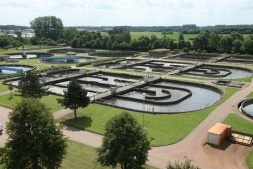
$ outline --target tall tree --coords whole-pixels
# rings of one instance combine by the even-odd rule
[[[243,35],[239,34],[241,33],[236,32],[232,32],[230,35],[233,41],[238,40],[236,39],[243,41],[244,39]]]
[[[14,88],[12,85],[12,83],[10,83],[8,87],[8,89],[9,89],[11,93],[11,97],[9,98],[12,98],[12,92]]]
[[[141,168],[141,166],[145,164],[148,155],[148,151],[150,148],[150,141],[149,141],[146,133],[143,128],[129,113],[124,112],[114,117],[107,122],[105,128],[105,132],[102,144],[98,151],[98,162],[103,166],[110,166],[115,167],[119,163],[122,169],[134,169]]]
[[[179,40],[180,41],[184,41],[184,35],[181,33],[179,33],[178,41]]]
[[[58,103],[59,103],[66,108],[71,108],[69,109],[74,110],[75,119],[77,118],[76,111],[79,107],[85,108],[90,102],[90,100],[88,96],[87,98],[87,93],[85,89],[82,88],[82,87],[77,81],[73,80],[67,86],[67,90],[64,91],[64,98],[62,99],[57,99]]]
[[[9,136],[9,140],[5,145],[4,151],[0,155],[0,163],[5,165],[5,167],[10,169],[14,168],[23,169],[28,168],[32,169],[47,168],[55,169],[60,167],[62,161],[66,153],[66,149],[67,145],[66,140],[63,135],[61,130],[56,124],[52,115],[47,107],[37,99],[33,98],[23,98],[20,102],[16,103],[16,105],[12,113],[9,114],[9,121],[6,126],[6,131]]]
[[[62,36],[63,28],[63,24],[60,18],[56,18],[55,16],[46,16],[42,17],[38,17],[31,21],[30,24],[32,29],[34,29],[35,33],[36,36],[40,38],[45,37],[45,38],[49,38],[55,40],[60,37]]]
[[[63,35],[64,39],[70,43],[73,39],[71,38],[73,38],[72,35],[74,35],[78,33],[78,30],[76,28],[72,27],[69,27],[63,30]]]
[[[131,35],[129,31],[127,29],[126,32],[125,30],[123,34],[124,42],[125,42],[129,44],[131,41]]]
[[[220,41],[221,47],[221,52],[231,53],[232,47],[233,47],[232,42],[233,42],[231,37],[229,36],[226,36],[222,37]]]
[[[240,53],[241,51],[241,49],[243,42],[242,40],[237,39],[232,42],[233,48],[233,53]]]
[[[212,52],[216,52],[218,47],[219,42],[219,38],[217,34],[213,32],[211,32],[210,35],[210,37],[208,41],[208,51]]]
[[[18,87],[18,89],[21,94],[21,96],[25,97],[29,97],[40,98],[43,96],[48,94],[47,92],[47,88],[45,88],[43,84],[40,83],[39,78],[36,74],[31,71],[27,71],[23,73],[21,73],[19,84]]]
[[[203,32],[199,33],[197,37],[193,40],[193,44],[195,49],[201,49],[203,52],[203,50],[207,50],[209,36],[208,32]]]
[[[242,51],[248,54],[253,54],[253,35],[249,35],[244,41],[242,47]]]

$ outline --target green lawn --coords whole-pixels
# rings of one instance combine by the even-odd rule
[[[0,80],[0,92],[5,91],[9,90],[8,89],[8,87],[9,86],[5,85],[2,84],[3,80]]]
[[[170,144],[180,141],[184,138],[202,121],[219,105],[227,99],[234,93],[240,89],[233,88],[224,88],[226,91],[226,95],[221,101],[217,103],[213,106],[209,108],[195,112],[190,113],[174,114],[155,115],[149,114],[145,114],[144,119],[145,126],[150,137],[155,138],[151,141],[152,146],[158,146]],[[64,124],[72,126],[97,133],[102,134],[104,133],[104,128],[105,124],[109,119],[125,110],[97,104],[90,104],[89,106],[83,109],[80,109],[77,111],[80,117],[76,120],[73,119],[73,113],[64,117],[60,118],[59,121],[64,123]],[[141,125],[143,121],[143,114],[137,112],[131,111],[127,111],[136,118]]]
[[[64,159],[61,166],[62,169],[111,169],[111,167],[102,167],[96,160],[98,156],[97,157],[97,152],[95,148],[89,146],[70,140],[68,140],[67,143],[68,145],[66,157]],[[149,169],[156,169],[156,168],[151,166],[145,165],[144,168]],[[116,168],[116,169],[120,169],[120,168],[119,164]],[[0,169],[3,169],[3,166],[0,165]]]
[[[61,98],[58,96],[53,95],[50,95],[42,97],[41,101],[45,104],[46,104],[47,107],[50,108],[50,112],[52,112],[52,113],[58,110],[63,109],[63,107],[59,104],[57,103],[56,98]],[[15,105],[16,102],[21,100],[21,97],[16,95],[19,94],[15,92],[14,94],[13,92],[13,97],[14,98],[10,99],[10,94],[11,93],[0,96],[0,105],[6,107],[13,109]]]
[[[74,141],[68,140],[68,144],[67,155],[62,164],[62,169],[73,169],[71,168],[80,169],[84,168],[91,169],[97,169],[112,168],[110,167],[103,167],[96,161],[97,157],[97,154],[96,149],[91,147]],[[150,169],[155,169],[155,167],[148,166],[144,166],[145,168]],[[115,168],[119,168],[118,169],[121,167],[119,166]]]
[[[246,163],[249,168],[249,169],[253,169],[253,150],[251,150],[251,152],[247,155],[246,159]]]
[[[253,123],[243,118],[236,114],[229,114],[225,120],[222,122],[225,124],[231,125],[233,130],[245,133],[252,134],[253,136]]]
[[[246,97],[248,98],[252,98],[253,96],[253,92],[251,93]]]
[[[9,64],[25,65],[36,66],[39,70],[43,70],[48,69],[51,67],[62,66],[72,66],[77,64],[57,64],[43,63],[38,60],[40,59],[20,59],[19,62],[15,63],[11,63]],[[4,64],[5,66],[6,62],[0,62],[0,65]]]

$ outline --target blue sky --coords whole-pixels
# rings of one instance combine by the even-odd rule
[[[228,25],[243,24],[253,24],[253,0],[0,0],[0,25],[14,24],[17,25],[30,26],[30,21],[37,17],[44,16],[55,16],[61,19],[65,27],[66,26],[173,26],[187,24],[195,24],[199,26],[215,25],[222,24]]]

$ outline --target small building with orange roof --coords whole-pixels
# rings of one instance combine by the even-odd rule
[[[232,127],[229,125],[228,125],[220,123],[216,123],[208,132],[208,134],[207,143],[212,144],[217,146],[221,145],[221,144],[225,139],[230,137],[232,130],[231,131]]]

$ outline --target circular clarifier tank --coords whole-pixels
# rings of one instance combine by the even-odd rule
[[[40,61],[42,62],[55,63],[73,63],[88,62],[94,60],[96,60],[96,58],[89,57],[85,57],[71,56],[60,56],[58,57],[40,57]]]
[[[253,98],[251,98],[246,100],[245,100],[239,104],[239,110],[243,113],[249,117],[251,117],[253,120]]]
[[[1,65],[0,68],[0,75],[2,74],[6,74],[17,73],[24,72],[29,70],[33,70],[37,68],[32,66],[26,65],[16,65],[12,64],[14,65]]]
[[[152,113],[170,113],[175,113],[192,112],[210,107],[211,106],[221,99],[224,94],[221,90],[212,86],[201,84],[192,83],[177,81],[172,81],[162,80],[159,82],[153,83],[145,86],[141,88],[137,88],[122,94],[116,96],[103,102],[104,104],[113,105],[114,107],[118,107],[131,110]]]

